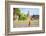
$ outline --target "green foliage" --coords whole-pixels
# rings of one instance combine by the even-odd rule
[[[14,8],[14,13],[12,14],[16,15],[15,14],[19,16],[18,20],[26,20],[27,19],[27,15],[23,13],[22,14],[19,8]]]
[[[16,15],[14,14],[19,15],[20,15],[20,11],[21,12],[19,8],[14,8],[14,13],[12,14]]]
[[[27,18],[28,17],[24,14],[21,14],[20,18],[18,19],[21,20],[26,20]]]

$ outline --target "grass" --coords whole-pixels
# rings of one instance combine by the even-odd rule
[[[29,27],[29,20],[23,20],[25,21],[20,20],[22,21],[18,20],[20,21],[15,20],[13,26],[16,27]],[[39,20],[30,20],[30,27],[34,26],[36,26],[34,27],[39,26]]]
[[[15,24],[29,24],[29,20],[23,20],[25,21],[21,20],[17,21],[16,19]],[[35,24],[40,22],[37,20],[30,20],[30,24]]]

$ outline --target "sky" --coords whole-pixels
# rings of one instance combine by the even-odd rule
[[[21,12],[27,14],[29,10],[29,14],[32,15],[39,15],[39,8],[20,8]]]

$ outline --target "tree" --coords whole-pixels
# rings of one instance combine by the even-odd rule
[[[20,15],[20,11],[21,12],[19,8],[14,8],[14,13],[12,14],[16,15],[14,14],[19,15]]]
[[[27,19],[27,15],[23,13],[21,13],[19,20],[26,20]]]
[[[28,25],[30,28],[31,20],[33,18],[31,18],[29,10],[27,15],[29,19],[29,23]]]
[[[23,13],[20,12],[22,11],[18,8],[14,8],[14,12],[13,15],[17,14],[16,15],[20,17],[17,19],[22,20],[26,20],[27,19],[27,15]]]
[[[19,8],[14,8],[14,12],[13,15],[15,15],[15,14],[19,16],[20,19],[21,12]]]

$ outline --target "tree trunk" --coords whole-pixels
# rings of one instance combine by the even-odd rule
[[[30,27],[30,20],[28,26]]]

